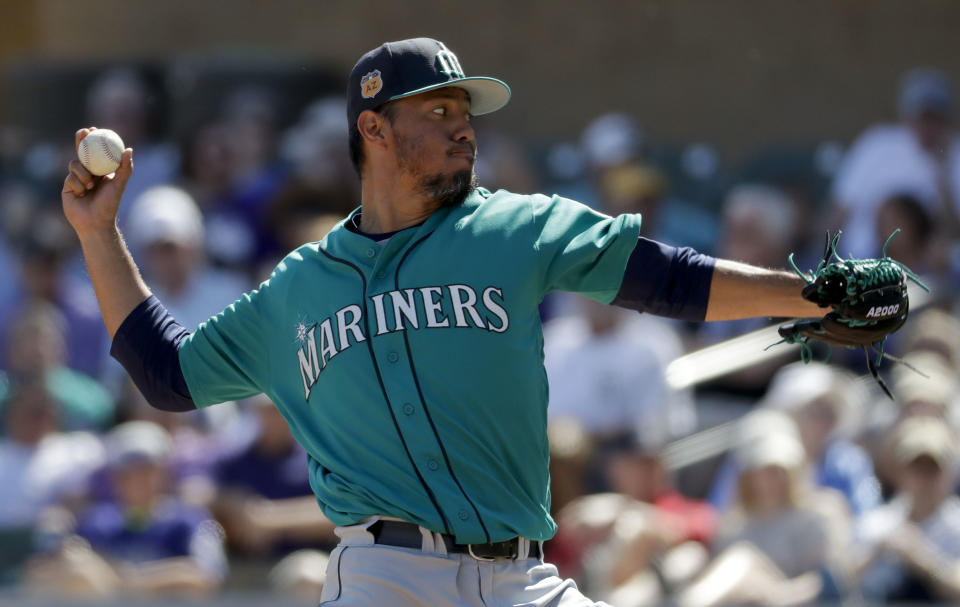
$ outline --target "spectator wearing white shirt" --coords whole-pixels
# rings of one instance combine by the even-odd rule
[[[69,497],[82,494],[86,489],[86,483],[93,471],[104,462],[104,453],[99,438],[87,432],[59,432],[59,406],[42,382],[16,385],[3,407],[4,438],[0,438],[0,511],[0,529],[32,526],[37,520],[42,509]]]
[[[853,143],[842,164],[832,188],[832,197],[844,215],[844,236],[840,244],[841,256],[878,257],[883,243],[876,235],[877,213],[881,205],[892,197],[908,195],[917,200],[937,219],[936,223],[947,238],[960,236],[957,219],[960,207],[960,140],[953,129],[954,100],[950,83],[944,74],[934,69],[919,68],[906,73],[901,81],[899,103],[900,122],[896,124],[883,124],[870,127]]]
[[[204,221],[200,210],[192,198],[182,189],[171,186],[158,186],[148,190],[134,200],[129,216],[129,235],[132,245],[142,257],[145,278],[151,289],[163,302],[172,315],[187,329],[192,330],[235,300],[248,289],[247,281],[235,274],[213,268],[206,263],[204,252]]]
[[[48,549],[49,534],[57,532],[49,527],[49,519],[60,519],[60,504],[78,506],[85,496],[88,479],[106,458],[99,438],[87,432],[59,433],[59,406],[42,381],[15,386],[2,411],[2,419],[6,434],[0,438],[0,562],[0,585],[19,579],[26,561],[36,549]]]
[[[545,327],[545,363],[550,389],[548,416],[551,421],[567,417],[577,420],[602,447],[604,441],[639,432],[642,437],[656,437],[662,440],[687,434],[695,426],[695,414],[689,394],[675,392],[666,383],[664,373],[667,364],[682,353],[682,345],[674,330],[662,320],[621,310],[579,297],[576,306],[581,313],[555,319]]]

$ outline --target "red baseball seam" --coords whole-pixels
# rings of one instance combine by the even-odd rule
[[[101,145],[106,156],[114,162],[120,164],[120,159],[116,158],[112,153],[109,147],[108,147],[106,139],[102,137],[101,141]]]

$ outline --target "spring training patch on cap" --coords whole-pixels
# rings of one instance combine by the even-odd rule
[[[367,99],[375,97],[379,93],[382,88],[383,84],[380,70],[373,70],[362,77],[360,84],[361,86],[361,94],[363,98]]]

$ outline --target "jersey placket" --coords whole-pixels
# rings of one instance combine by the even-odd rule
[[[418,313],[417,324],[396,311],[389,295],[380,300],[387,327],[380,327],[377,318],[378,312],[373,298],[384,293],[401,291],[405,286],[396,283],[396,272],[410,250],[430,234],[426,229],[409,234],[398,234],[382,247],[372,243],[364,253],[362,266],[367,275],[367,291],[364,298],[367,318],[371,319],[371,341],[374,358],[382,388],[397,427],[426,490],[440,512],[446,532],[463,537],[488,537],[487,530],[450,466],[445,450],[420,391],[411,356],[415,356],[408,344],[405,331],[422,329],[425,319]],[[395,330],[402,325],[404,330]]]

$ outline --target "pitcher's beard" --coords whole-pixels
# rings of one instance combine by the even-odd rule
[[[441,207],[457,207],[463,204],[467,196],[478,187],[478,179],[476,174],[472,169],[459,171],[450,175],[438,175],[428,178],[424,178],[421,182],[421,190],[439,203]]]
[[[450,174],[439,174],[429,175],[423,169],[420,150],[423,146],[423,135],[416,135],[411,137],[403,136],[397,133],[397,162],[401,171],[415,178],[419,185],[420,190],[427,198],[437,201],[441,207],[456,207],[462,205],[468,195],[476,189],[478,182],[473,166]],[[462,143],[457,149],[465,150],[468,146],[472,148],[475,156],[476,148],[475,144]]]

